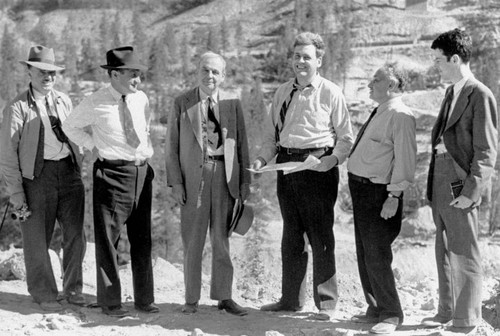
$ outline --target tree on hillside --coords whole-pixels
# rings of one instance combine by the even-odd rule
[[[80,79],[95,81],[102,79],[99,69],[99,65],[102,64],[100,60],[99,50],[95,48],[97,44],[96,42],[90,38],[83,38],[81,41],[81,53],[77,68],[80,75]]]
[[[4,80],[0,82],[0,95],[4,101],[9,101],[15,97],[17,93],[17,85],[19,81],[19,76],[15,70],[18,62],[17,47],[18,44],[16,36],[11,31],[7,25],[5,25],[0,48],[1,62],[0,75]]]
[[[111,27],[111,40],[113,41],[113,45],[112,48],[118,47],[122,45],[122,40],[121,36],[123,27],[121,20],[121,12],[117,11],[115,15],[113,24]]]
[[[102,50],[108,50],[112,48],[113,44],[111,32],[112,23],[109,19],[109,15],[108,11],[104,11],[104,12],[101,17],[101,20],[99,26],[99,41],[102,48]]]
[[[220,52],[221,43],[221,39],[219,27],[218,25],[211,25],[208,32],[207,39],[207,50],[209,50],[213,52],[218,53]]]
[[[223,16],[220,25],[220,45],[221,51],[223,54],[229,50],[229,29],[227,21],[225,16]]]
[[[144,30],[143,22],[142,22],[140,13],[134,10],[132,20],[133,43],[142,60],[146,56],[147,52],[146,47],[147,49],[147,36]]]

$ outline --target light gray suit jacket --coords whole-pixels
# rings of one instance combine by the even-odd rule
[[[186,201],[197,198],[200,188],[204,158],[201,119],[202,119],[201,106],[199,95],[199,88],[194,88],[176,98],[174,103],[174,107],[169,116],[168,123],[166,153],[167,181],[168,185],[183,184],[186,192]],[[250,180],[250,173],[247,169],[249,165],[249,157],[247,139],[242,107],[239,99],[226,92],[219,90],[219,111],[223,140],[226,176],[228,188],[233,199],[239,198],[242,188],[249,188]]]

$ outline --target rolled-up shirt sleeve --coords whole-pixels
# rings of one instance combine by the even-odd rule
[[[91,97],[87,97],[74,109],[64,121],[62,125],[63,130],[69,139],[79,146],[83,146],[90,151],[95,147],[94,141],[90,133],[85,129],[94,123],[94,108],[92,102]]]
[[[414,178],[416,166],[416,155],[417,151],[416,138],[416,122],[413,116],[406,114],[397,114],[394,121],[393,133],[394,145],[394,164],[390,182],[387,187],[388,191],[404,191],[408,186],[414,182]]]
[[[354,142],[352,127],[349,113],[345,99],[343,95],[337,94],[332,97],[332,108],[331,121],[336,137],[336,143],[332,153],[337,157],[339,165],[343,163],[346,159]]]

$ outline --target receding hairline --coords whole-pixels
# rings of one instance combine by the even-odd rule
[[[200,57],[200,61],[199,59],[198,67],[201,68],[202,63],[206,60],[214,58],[218,59],[221,61],[223,68],[222,70],[225,71],[226,66],[226,62],[224,58],[219,54],[210,51],[203,53]]]

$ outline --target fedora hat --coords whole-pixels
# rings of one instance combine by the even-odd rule
[[[101,65],[102,68],[107,69],[129,69],[145,71],[149,68],[146,66],[141,64],[136,55],[132,46],[124,46],[119,48],[111,49],[106,54],[107,65]]]
[[[38,68],[42,70],[53,71],[58,71],[66,69],[60,66],[55,66],[55,57],[54,52],[52,48],[48,48],[41,45],[33,46],[30,49],[27,61],[21,60],[20,63],[32,66]]]
[[[231,222],[228,233],[229,238],[231,236],[233,231],[241,235],[245,235],[248,231],[253,223],[254,215],[253,207],[243,202],[239,199],[237,199],[234,206],[233,210],[233,214]]]

